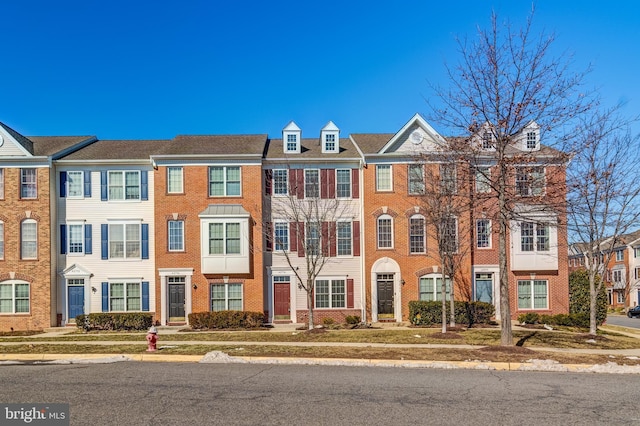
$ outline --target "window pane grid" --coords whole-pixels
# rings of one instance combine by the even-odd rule
[[[21,169],[21,197],[26,199],[31,198],[37,198],[37,169]]]
[[[67,197],[82,197],[83,195],[84,184],[83,173],[82,171],[67,171]]]
[[[376,191],[391,191],[391,165],[376,165]]]
[[[29,283],[4,283],[0,285],[0,313],[28,313],[30,303],[29,299],[30,297]]]
[[[521,222],[521,252],[529,252],[534,250],[534,226],[532,222]]]
[[[168,167],[167,172],[167,178],[168,182],[167,187],[167,193],[183,193],[183,171],[182,167]]]
[[[336,189],[336,196],[339,198],[351,198],[351,170],[337,170],[336,173],[337,188]]]
[[[211,284],[211,307],[212,311],[233,310],[243,310],[243,303],[242,295],[243,293],[242,284],[234,283],[229,283],[225,284]]]
[[[37,225],[35,221],[31,220],[24,220],[21,225],[21,259],[37,259]]]
[[[69,232],[69,242],[68,253],[83,253],[84,249],[83,248],[84,240],[83,225],[71,224],[68,226]]]
[[[304,170],[305,190],[305,197],[310,198],[317,198],[319,195],[319,174],[318,170]]]
[[[4,199],[4,190],[5,184],[4,173],[4,169],[2,168],[0,168],[0,199]]]
[[[274,181],[273,189],[275,195],[287,195],[288,191],[288,170],[277,169],[273,171],[273,183]]]
[[[348,256],[352,254],[352,240],[351,223],[347,222],[337,222],[337,254],[340,256]]]
[[[425,222],[424,218],[421,217],[417,218],[410,218],[410,253],[425,253]]]
[[[408,172],[409,180],[409,188],[408,190],[409,194],[423,194],[425,190],[424,169],[423,165],[419,164],[413,164],[409,166]]]
[[[392,218],[378,218],[378,224],[377,231],[378,248],[392,248]]]
[[[285,251],[289,250],[289,223],[275,223],[275,250]]]
[[[477,226],[477,248],[489,248],[491,244],[490,235],[490,221],[487,219],[481,219],[476,222]]]
[[[169,247],[169,251],[184,251],[184,221],[169,221],[169,236],[168,241]]]

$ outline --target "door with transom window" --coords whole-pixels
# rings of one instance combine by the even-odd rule
[[[377,274],[377,287],[378,309],[378,318],[383,319],[390,319],[394,318],[394,274]]]
[[[171,276],[167,278],[168,283],[169,305],[169,322],[185,322],[185,276]]]

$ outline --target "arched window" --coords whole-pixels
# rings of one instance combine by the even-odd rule
[[[442,301],[442,274],[427,274],[419,278],[419,300],[430,301]],[[449,300],[451,291],[451,280],[447,277],[445,280],[446,291],[445,300]]]
[[[37,222],[32,219],[24,219],[21,224],[21,234],[20,232],[21,240],[21,259],[37,259]]]
[[[377,247],[380,249],[393,248],[393,219],[389,214],[385,214],[378,217],[377,222]]]

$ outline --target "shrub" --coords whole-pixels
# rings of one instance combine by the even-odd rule
[[[207,312],[193,313],[189,314],[189,321],[192,329],[199,330],[238,328],[258,328],[264,326],[264,314],[261,312],[237,311],[217,311],[215,312]]]
[[[569,276],[569,300],[570,306],[569,310],[570,314],[586,314],[588,318],[590,307],[589,280],[588,271],[581,269],[571,273]],[[607,304],[608,304],[606,288],[602,285],[596,299],[596,322],[598,326],[603,324],[606,319],[607,313]],[[596,276],[595,286],[598,286],[600,282],[600,277]]]
[[[149,313],[135,312],[129,313],[94,313],[86,315],[84,314],[76,316],[76,326],[87,331],[93,330],[112,331],[135,331],[146,330],[152,326],[153,322],[153,315]]]
[[[455,301],[454,304],[456,323],[466,324],[470,327],[474,324],[489,324],[495,312],[494,306],[485,302],[477,302]],[[438,301],[409,301],[409,320],[413,325],[420,326],[429,326],[435,324],[440,324],[442,320],[442,302]],[[449,315],[449,302],[446,306],[447,312],[447,318]]]
[[[356,315],[347,315],[345,318],[345,322],[348,324],[352,325],[356,325],[360,323],[361,321],[361,317]]]
[[[518,316],[518,321],[522,324],[536,324],[540,321],[540,317],[538,313],[534,312],[530,312],[528,313],[522,314]]]
[[[323,325],[330,326],[328,325],[333,325],[335,323],[334,319],[330,317],[327,317],[322,320]]]

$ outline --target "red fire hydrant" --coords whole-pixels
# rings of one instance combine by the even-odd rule
[[[158,338],[157,334],[157,330],[155,326],[151,326],[146,336],[146,339],[148,343],[148,347],[147,351],[151,352],[157,350],[156,343]]]

